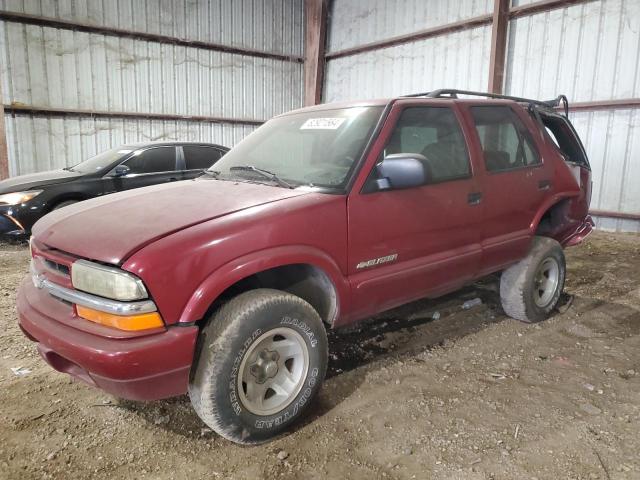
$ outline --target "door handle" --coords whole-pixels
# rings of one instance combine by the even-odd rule
[[[177,181],[177,178],[176,177],[172,177],[168,179],[167,178],[167,182],[172,182]]]
[[[468,203],[471,205],[477,205],[481,202],[482,196],[482,192],[474,192],[468,194]]]
[[[548,190],[551,188],[552,184],[553,183],[549,180],[542,180],[538,182],[538,189],[541,190]]]

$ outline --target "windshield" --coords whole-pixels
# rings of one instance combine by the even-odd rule
[[[353,169],[374,129],[383,109],[377,107],[358,107],[307,112],[286,115],[272,119],[248,136],[210,168],[210,171],[219,172],[218,178],[243,178],[255,181],[270,181],[266,176],[254,170],[260,169],[274,175],[281,180],[294,187],[302,185],[335,188],[341,188],[345,186]],[[254,167],[253,169],[236,167]]]
[[[67,170],[83,173],[95,173],[111,165],[111,164],[125,155],[133,151],[132,149],[128,149],[124,147],[119,147],[114,149],[105,151],[85,161],[71,167]]]

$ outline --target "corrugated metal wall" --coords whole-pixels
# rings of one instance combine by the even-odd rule
[[[510,22],[505,92],[536,98],[553,98],[560,92],[566,94],[571,101],[586,101],[630,98],[640,96],[640,79],[637,74],[640,52],[640,2],[636,0],[607,0],[590,2],[516,19]]]
[[[279,53],[301,55],[303,51],[303,2],[298,0],[92,0],[0,0],[0,7],[4,10],[63,19],[83,23],[133,30],[139,32],[168,35],[186,39],[204,41]]]
[[[640,3],[636,0],[595,1],[516,19],[510,22],[505,92],[536,98],[553,98],[560,93],[565,93],[572,102],[636,98],[640,96]],[[577,112],[570,115],[586,147],[593,170],[594,187],[591,208],[595,210],[640,214],[640,110],[611,110],[588,112]],[[640,231],[640,222],[599,218],[599,226],[607,228]]]
[[[492,12],[493,0],[460,0],[456,1],[436,0],[369,0],[365,1],[345,0],[333,0],[330,15],[328,51],[337,51],[425,29],[463,20]]]
[[[594,0],[573,6],[516,18],[509,22],[508,45],[505,75],[505,94],[548,99],[565,92],[571,102],[635,98],[640,97],[640,0]],[[324,101],[331,101],[392,96],[446,87],[487,91],[488,86],[491,27],[486,26],[329,60],[325,78]],[[636,214],[640,213],[640,110],[612,110],[571,113],[571,118],[584,141],[593,169],[594,183],[592,209]],[[328,48],[330,53],[445,24],[492,12],[493,0],[484,0],[453,2],[433,0],[375,0],[364,2],[349,0],[334,0],[330,18]],[[640,222],[597,218],[600,227],[640,231]],[[513,5],[531,4],[533,0],[514,0]]]
[[[486,26],[350,56],[332,59],[327,62],[325,77],[324,101],[392,96],[425,91],[444,86],[469,89],[485,89],[488,74],[491,32],[491,28]],[[348,0],[334,0],[329,14],[328,51],[333,52],[382,40],[428,28],[460,21],[492,12],[493,0],[464,0],[456,2],[437,0],[374,0],[363,2]]]
[[[5,104],[162,114],[198,115],[261,120],[303,104],[303,68],[300,63],[82,32],[2,21],[0,25],[0,76]],[[572,6],[510,20],[505,83],[505,93],[548,99],[565,92],[572,102],[640,97],[640,2],[636,0],[595,0]],[[0,0],[0,9],[87,23],[298,56],[303,54],[303,0],[41,0]],[[324,101],[330,101],[398,95],[444,87],[487,90],[491,28],[487,25],[395,46],[328,60],[325,75]],[[231,145],[253,130],[254,126],[182,121],[99,119],[20,114],[6,116],[11,175],[16,175],[75,163],[97,152],[123,142],[168,139],[206,140]],[[491,13],[493,0],[463,0],[455,3],[443,0],[332,0],[328,29],[327,51],[334,52]],[[603,110],[571,114],[584,141],[594,170],[593,208],[599,210],[640,213],[640,131],[638,110]],[[615,221],[614,227],[629,228],[629,222]],[[532,0],[514,0],[514,5],[530,4]]]
[[[333,59],[327,62],[324,101],[332,101],[386,97],[428,91],[444,85],[452,88],[471,89],[483,89],[488,75],[491,32],[491,27],[481,27],[454,33],[355,55]]]
[[[255,127],[245,125],[205,122],[177,121],[141,119],[98,119],[74,117],[58,117],[18,114],[14,116],[5,115],[8,140],[10,171],[16,175],[61,168],[77,163],[81,159],[89,158],[97,153],[125,143],[166,140],[201,141],[228,145],[234,145],[251,132]]]
[[[120,112],[191,115],[261,120],[303,105],[303,65],[296,62],[229,53],[128,38],[2,21],[0,25],[0,72],[4,104]],[[185,1],[133,0],[104,2],[100,0],[34,1],[0,0],[1,9],[93,24],[297,56],[303,52],[303,0],[242,1],[210,0]],[[16,175],[76,163],[100,151],[123,142],[174,139],[211,141],[231,146],[256,127],[248,125],[216,124],[209,122],[95,119],[5,113],[10,157],[10,175]]]

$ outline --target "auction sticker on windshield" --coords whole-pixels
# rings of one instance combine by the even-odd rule
[[[307,120],[300,128],[301,130],[306,129],[324,129],[333,130],[338,129],[343,122],[344,122],[345,118],[313,118]]]

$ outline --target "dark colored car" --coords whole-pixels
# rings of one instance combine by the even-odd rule
[[[566,274],[563,248],[579,243],[594,227],[588,214],[592,175],[583,146],[568,118],[554,109],[560,103],[506,97],[482,99],[456,97],[466,92],[440,91],[427,94],[357,103],[320,105],[284,114],[268,121],[231,150],[206,175],[194,181],[151,187],[139,192],[125,192],[53,212],[34,225],[31,274],[21,285],[17,299],[20,326],[52,367],[118,396],[145,401],[189,393],[194,409],[206,424],[224,437],[240,443],[259,443],[283,432],[305,412],[323,382],[328,360],[326,329],[345,326],[407,302],[444,295],[489,274],[500,273],[500,299],[507,315],[531,323],[547,319],[559,301]]]
[[[34,223],[44,215],[52,211],[83,200],[125,190],[162,183],[195,178],[221,158],[229,149],[216,144],[182,142],[155,142],[124,145],[101,153],[77,165],[63,169],[15,177],[0,182],[0,237],[24,237],[29,234]]]

